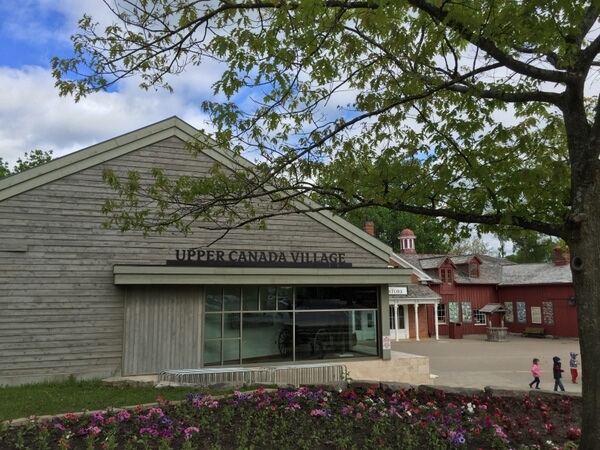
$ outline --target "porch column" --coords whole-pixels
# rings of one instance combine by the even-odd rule
[[[409,340],[410,338],[410,326],[409,309],[407,304],[405,309],[405,305],[402,305],[402,308],[404,308],[403,312],[405,331],[405,339]]]
[[[415,324],[416,340],[418,341],[420,340],[419,331],[419,319],[418,308],[419,304],[417,303],[414,304],[415,318]]]
[[[436,340],[439,340],[439,332],[438,313],[438,302],[434,303],[434,320],[435,336]]]
[[[393,308],[394,316],[393,325],[394,323],[395,340],[397,341],[399,340],[398,333],[398,304],[396,303],[394,303]]]

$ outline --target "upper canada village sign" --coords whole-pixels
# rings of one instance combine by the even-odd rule
[[[257,267],[311,267],[334,268],[350,268],[353,264],[345,261],[345,253],[335,252],[311,252],[289,251],[247,250],[222,250],[201,248],[193,249],[179,249],[175,251],[175,260],[167,260],[167,265],[214,266]]]

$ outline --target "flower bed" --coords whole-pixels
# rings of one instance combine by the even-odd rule
[[[146,409],[139,407],[133,410],[112,410],[80,415],[70,414],[44,422],[33,419],[24,427],[4,427],[0,430],[0,448],[77,449],[192,449],[245,448],[312,449],[383,448],[398,449],[495,448],[576,448],[580,433],[580,399],[560,396],[511,398],[453,394],[436,391],[401,390],[397,391],[361,387],[333,392],[319,388],[311,389],[305,387],[295,390],[282,389],[270,391],[261,388],[251,393],[239,392],[219,399],[190,393],[185,401],[174,404],[160,400],[158,405]]]

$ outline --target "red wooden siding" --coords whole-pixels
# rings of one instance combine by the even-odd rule
[[[578,337],[577,307],[568,304],[568,298],[575,295],[572,285],[541,285],[539,286],[503,286],[499,288],[498,297],[500,303],[512,302],[515,316],[514,322],[505,324],[510,332],[520,333],[528,326],[544,327],[547,334],[560,337]],[[543,312],[544,308],[543,302],[548,302],[552,304],[552,321],[547,321],[548,317],[542,313],[542,324],[532,322],[531,307],[539,307]],[[516,302],[526,302],[526,323],[519,323],[517,317]]]
[[[442,303],[446,305],[447,324],[439,323],[439,335],[449,335],[449,329],[448,323],[449,319],[448,303],[453,302],[459,302],[459,321],[461,324],[463,334],[487,334],[486,325],[474,325],[473,311],[478,310],[487,304],[492,303],[498,303],[498,293],[496,285],[453,284],[445,284],[441,285],[428,285],[432,290],[442,296]],[[471,302],[471,308],[472,322],[463,322],[462,302]],[[435,335],[434,311],[433,306],[429,306],[428,325],[430,335]],[[493,326],[500,326],[500,316],[497,314],[492,314],[491,317]]]
[[[487,333],[485,325],[477,325],[463,321],[462,308],[462,302],[471,302],[472,312],[489,303],[500,303],[513,302],[514,322],[505,321],[504,325],[508,328],[509,333],[522,333],[527,326],[545,327],[547,335],[578,338],[577,307],[568,304],[568,297],[575,297],[572,285],[509,286],[479,285],[445,285],[442,293],[439,285],[430,285],[431,289],[442,295],[442,303],[446,305],[447,323],[439,323],[439,335],[449,335],[449,319],[448,302],[459,302],[459,320],[461,324],[463,334],[483,334]],[[435,335],[434,310],[433,306],[428,306],[428,329],[431,336]],[[524,302],[526,306],[526,323],[519,323],[517,316],[517,302]],[[532,318],[532,307],[539,308],[542,313],[541,323],[533,323]],[[500,314],[491,314],[492,326],[500,326]],[[551,310],[544,313],[544,303],[551,303]]]

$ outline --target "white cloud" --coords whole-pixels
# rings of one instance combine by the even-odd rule
[[[93,94],[77,103],[70,97],[60,97],[48,70],[40,67],[26,67],[19,69],[0,67],[0,157],[11,164],[20,156],[35,149],[52,150],[57,157],[150,124],[174,115],[178,116],[196,127],[206,127],[207,118],[199,109],[202,96],[206,94],[205,86],[210,86],[210,80],[203,81],[201,72],[177,80],[177,94],[170,94],[166,91],[144,91],[138,88],[136,81],[130,80],[123,82],[119,92],[104,92]]]
[[[112,13],[102,1],[60,0],[21,0],[18,6],[0,0],[0,35],[10,36],[11,56],[21,43],[30,51],[36,52],[36,65],[15,67],[12,60],[0,57],[0,157],[11,164],[25,153],[36,149],[53,150],[55,158],[60,156],[175,115],[198,128],[210,128],[207,117],[200,109],[201,101],[214,97],[212,86],[221,73],[216,61],[206,60],[201,67],[189,67],[182,73],[169,79],[175,91],[173,95],[164,90],[143,90],[139,88],[139,78],[130,78],[120,81],[113,92],[102,92],[93,94],[77,103],[70,97],[60,97],[47,64],[51,56],[67,57],[72,53],[69,37],[78,31],[77,22],[85,12],[104,25],[113,21]],[[4,44],[0,38],[0,55]]]

